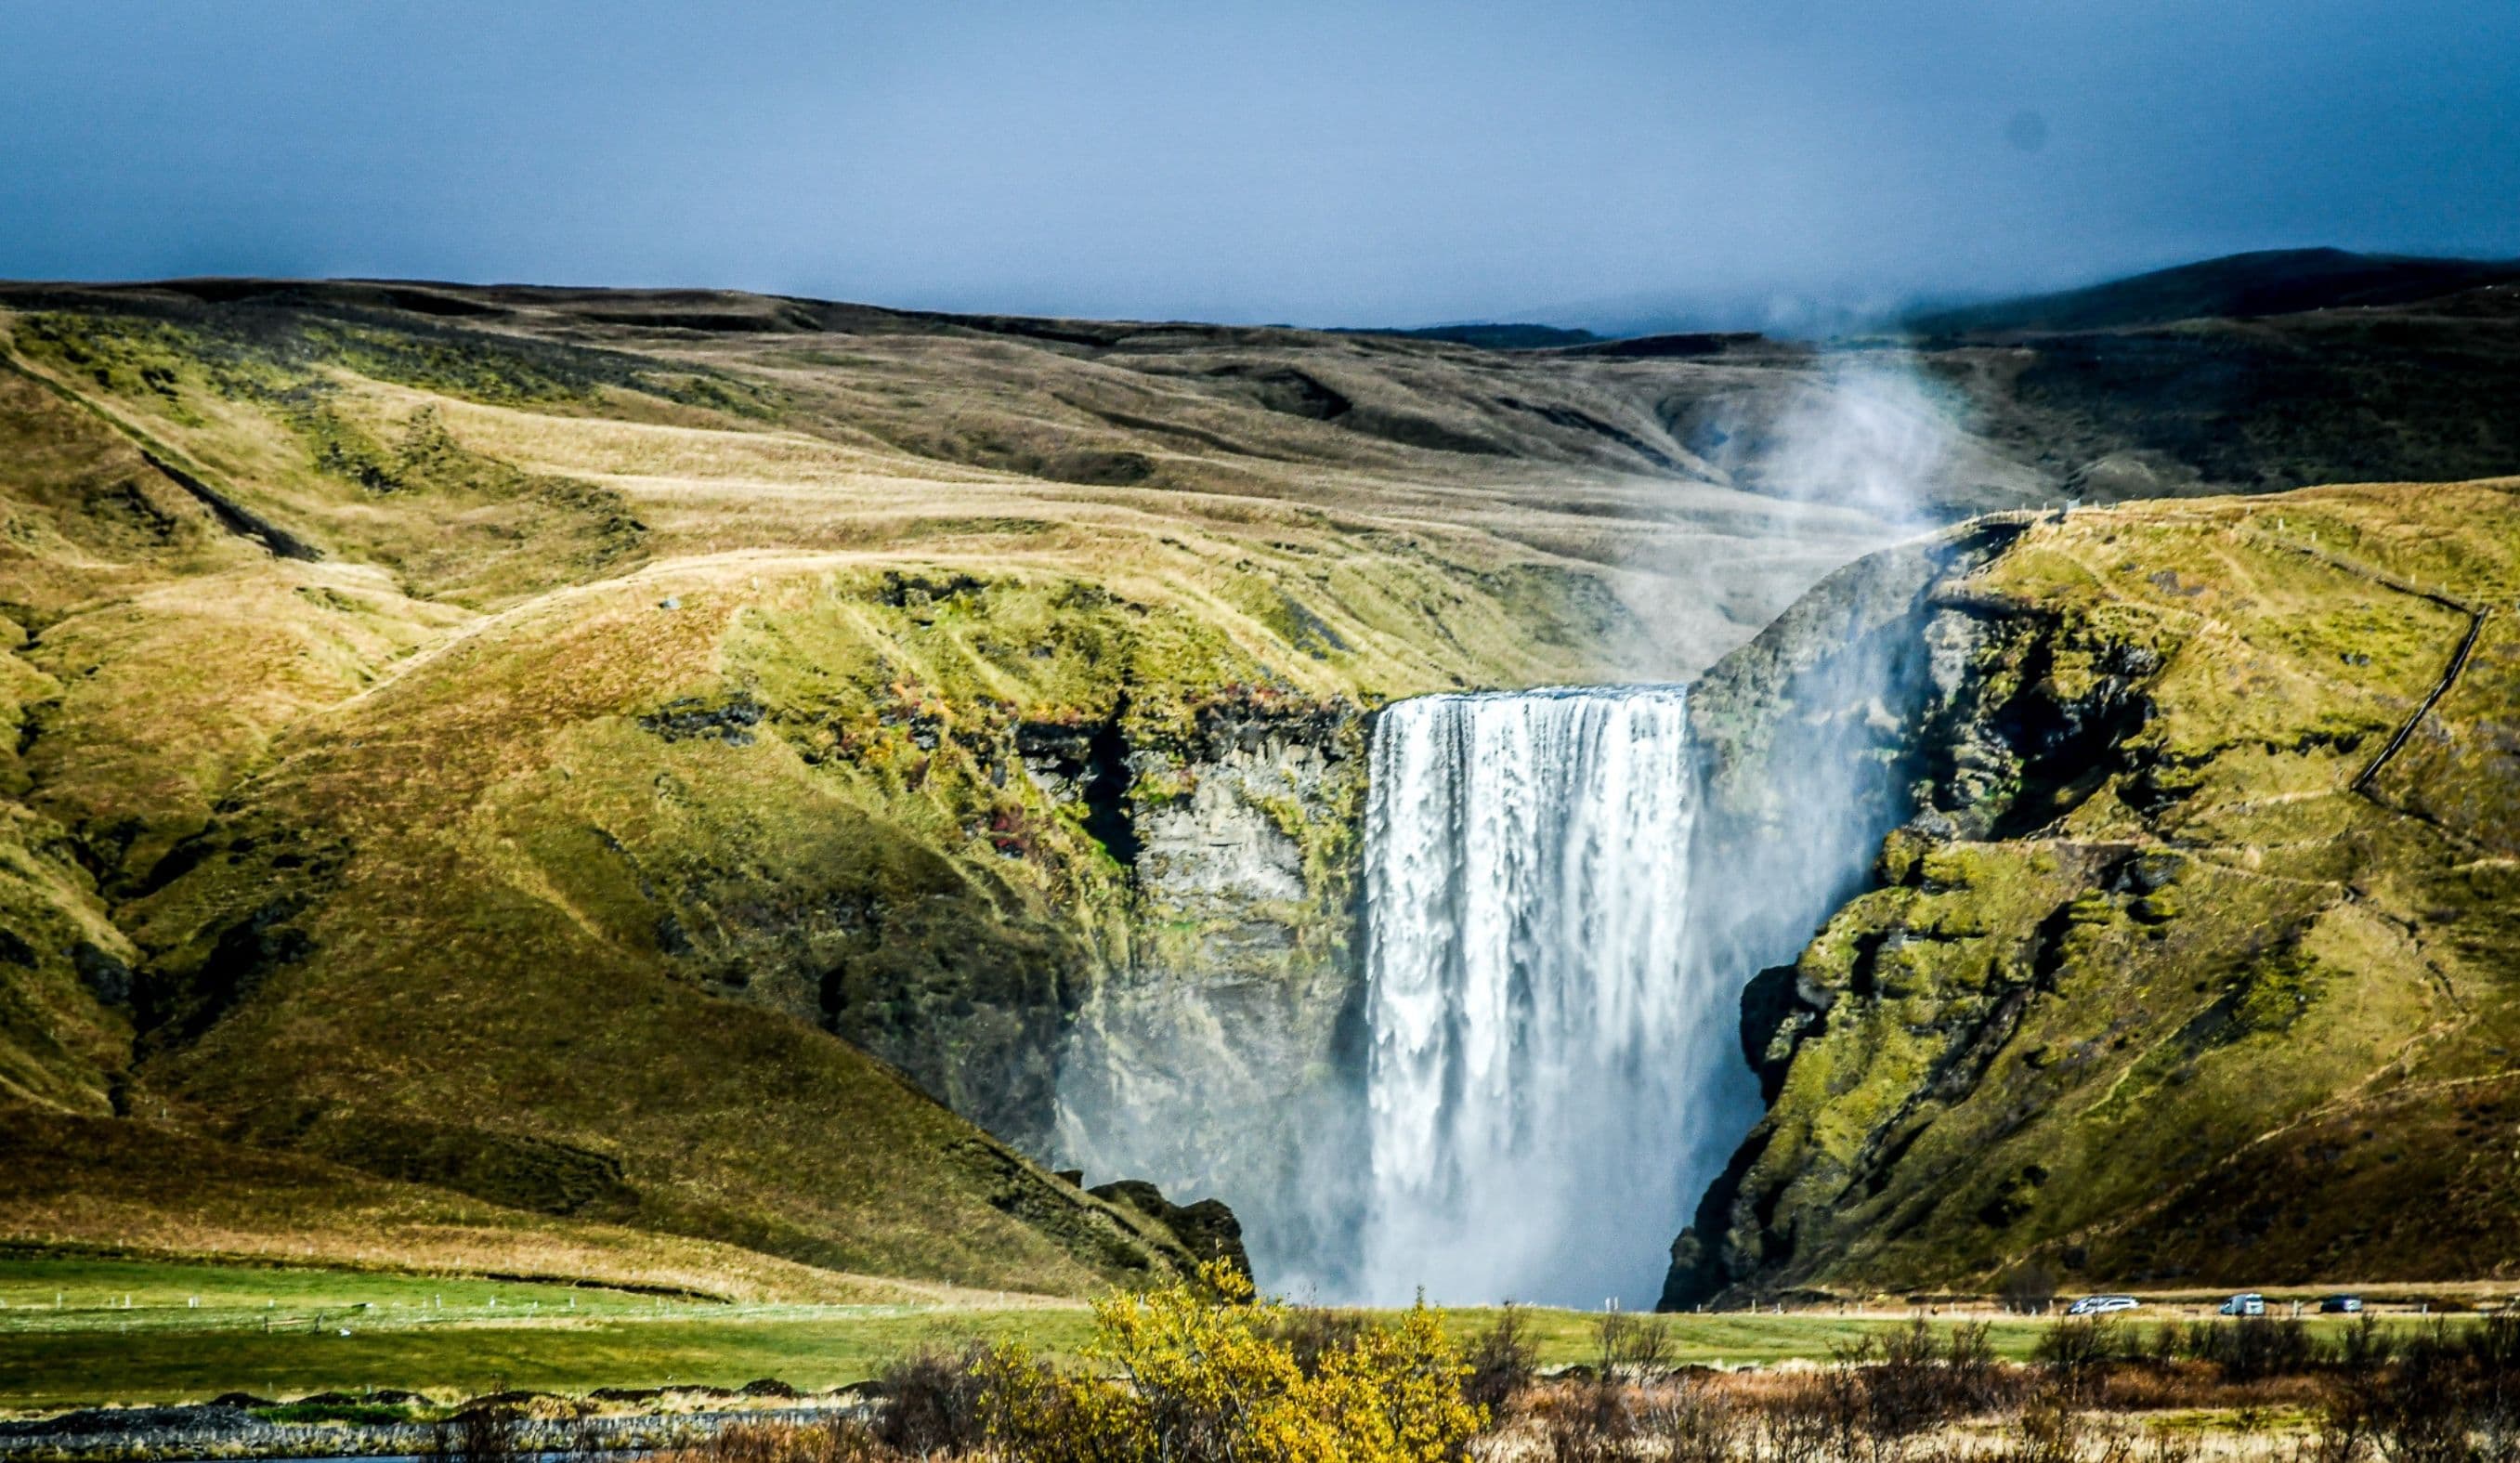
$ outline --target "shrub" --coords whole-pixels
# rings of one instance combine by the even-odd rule
[[[652,1454],[646,1463],[888,1463],[898,1455],[882,1444],[866,1426],[850,1418],[804,1425],[781,1423],[735,1423],[695,1443]],[[582,1455],[597,1456],[591,1449],[580,1448]]]
[[[1984,1323],[1959,1323],[1944,1334],[1920,1317],[1904,1328],[1868,1337],[1836,1352],[1835,1365],[1821,1381],[1816,1403],[1826,1424],[1832,1449],[1841,1454],[1859,1447],[1868,1457],[1899,1456],[1916,1440],[1959,1419],[2007,1405],[2018,1389],[1994,1355],[1990,1327]]]
[[[1638,1454],[1638,1417],[1630,1392],[1613,1380],[1598,1374],[1574,1386],[1556,1391],[1543,1412],[1542,1438],[1551,1463],[1615,1463]]]
[[[1537,1348],[1521,1309],[1509,1302],[1501,1310],[1495,1323],[1471,1341],[1463,1356],[1466,1371],[1462,1385],[1463,1398],[1473,1406],[1485,1409],[1492,1417],[1499,1414],[1532,1384],[1537,1364]]]
[[[1852,1458],[1855,1444],[1855,1420],[1849,1413],[1849,1396],[1842,1366],[1822,1375],[1797,1378],[1763,1407],[1754,1436],[1753,1448],[1770,1463],[1816,1463],[1824,1458]]]
[[[1179,1282],[1140,1295],[1114,1297],[1096,1303],[1096,1331],[1083,1355],[1116,1377],[1058,1372],[1018,1347],[998,1348],[980,1362],[982,1407],[993,1441],[1029,1463],[1438,1463],[1459,1457],[1485,1415],[1462,1397],[1465,1368],[1421,1302],[1394,1325],[1362,1327],[1352,1340],[1326,1347],[1309,1374],[1285,1339],[1285,1306],[1253,1303],[1250,1281],[1222,1261],[1202,1266],[1196,1284]]]
[[[1879,1360],[1862,1369],[1863,1402],[1867,1422],[1872,1435],[1897,1444],[1972,1408],[1973,1400],[1962,1395],[1967,1380],[1947,1364],[1933,1327],[1920,1318],[1881,1338],[1876,1349]],[[1967,1353],[1972,1362],[1983,1331],[1970,1343]]]
[[[2340,1371],[2350,1377],[2374,1373],[2386,1365],[2395,1353],[2393,1341],[2374,1316],[2366,1311],[2341,1333],[2335,1342],[2334,1359]]]
[[[2185,1330],[2176,1320],[2165,1320],[2153,1328],[2143,1347],[2143,1361],[2157,1371],[2167,1371],[2191,1354]]]
[[[1990,1404],[2000,1384],[2002,1368],[1995,1351],[1991,1322],[1958,1322],[1950,1328],[1946,1342],[1947,1365],[1957,1388],[1972,1394],[1973,1405]]]
[[[2204,1320],[2193,1323],[2173,1337],[2174,1327],[2166,1325],[2156,1337],[2150,1359],[2163,1366],[2180,1356],[2213,1364],[2225,1378],[2240,1383],[2306,1373],[2321,1360],[2320,1349],[2305,1323],[2297,1319],[2250,1316],[2231,1321]]]
[[[983,1409],[986,1349],[974,1346],[951,1354],[926,1349],[891,1363],[877,1379],[886,1400],[874,1429],[875,1436],[891,1448],[922,1458],[975,1449],[986,1440]]]
[[[1673,1387],[1649,1398],[1638,1411],[1636,1432],[1651,1441],[1664,1463],[1729,1463],[1741,1452],[1749,1438],[1749,1424],[1740,1407],[1714,1388],[1705,1374],[1684,1374],[1674,1379]]]
[[[1317,1375],[1326,1356],[1352,1347],[1367,1328],[1367,1320],[1358,1313],[1334,1310],[1319,1306],[1292,1306],[1284,1308],[1268,1328],[1267,1335],[1287,1348],[1306,1376]]]
[[[2366,1317],[2346,1333],[2337,1349],[2337,1382],[2323,1409],[2312,1452],[2315,1463],[2362,1463],[2376,1456],[2385,1463],[2512,1463],[2520,1458],[2520,1316],[2502,1314],[2459,1330],[2441,1322],[2396,1346]]]
[[[1666,1325],[1658,1319],[1611,1309],[1600,1316],[1595,1326],[1597,1375],[1604,1382],[1614,1382],[1622,1376],[1642,1379],[1668,1370],[1671,1353],[1671,1335]]]
[[[2033,1355],[2048,1370],[2058,1392],[2069,1401],[2088,1400],[2111,1366],[2131,1351],[2125,1328],[2104,1317],[2066,1317],[2046,1330]]]

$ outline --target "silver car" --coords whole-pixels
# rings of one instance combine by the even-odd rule
[[[2066,1313],[2073,1316],[2104,1314],[2136,1309],[2141,1303],[2136,1297],[2121,1295],[2100,1295],[2083,1298],[2072,1303]]]

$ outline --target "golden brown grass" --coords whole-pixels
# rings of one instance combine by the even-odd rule
[[[383,1270],[577,1280],[752,1303],[973,1303],[982,1295],[933,1283],[866,1276],[787,1261],[739,1247],[606,1224],[526,1213],[419,1185],[397,1183],[300,1157],[217,1142],[161,1123],[66,1117],[19,1109],[0,1127],[0,1157],[13,1178],[0,1192],[0,1245],[167,1257],[226,1257],[268,1262]]]
[[[2512,796],[2503,754],[2520,668],[2492,617],[2459,681],[2367,788],[2358,780],[2445,674],[2470,617],[2424,595],[2502,607],[2520,587],[2520,481],[2342,486],[2276,496],[2092,509],[2034,525],[1993,564],[1941,591],[2041,652],[2036,666],[1989,649],[1989,706],[2017,691],[2020,717],[2119,686],[2130,729],[2064,765],[2008,774],[2031,790],[2010,815],[2018,830],[1927,845],[1888,885],[1848,904],[1803,957],[1804,978],[1828,985],[1849,981],[1868,938],[1885,949],[1879,993],[1832,1012],[1828,1033],[1797,1056],[1761,1161],[1783,1190],[1745,1202],[1802,1212],[1813,1278],[1864,1287],[1992,1289],[2013,1266],[2072,1259],[2094,1289],[2112,1275],[2174,1275],[2242,1287],[2312,1284],[2342,1272],[2458,1282],[2507,1269],[2520,1193],[2475,1140],[2507,1126],[2520,1015],[2512,1000]],[[1922,1093],[1959,1030],[2018,991],[2020,1008],[1971,1087]]]
[[[708,303],[805,333],[691,335],[652,313],[689,304],[500,291],[484,324],[179,309],[145,320],[103,299],[59,321],[0,310],[14,373],[0,374],[0,608],[33,642],[0,652],[26,754],[13,762],[12,924],[44,932],[29,996],[0,1015],[0,1080],[23,1101],[185,1124],[198,1136],[384,1167],[372,1124],[444,1124],[508,1153],[551,1144],[622,1175],[608,1208],[497,1211],[575,1256],[609,1222],[672,1246],[733,1247],[767,1263],[1070,1293],[1161,1267],[1160,1248],[820,1029],[804,1001],[725,999],[728,969],[796,992],[830,968],[732,940],[721,968],[667,957],[659,911],[737,931],[834,906],[834,869],[947,905],[989,937],[964,964],[992,980],[1071,912],[1111,907],[1071,830],[1065,866],[1016,867],[968,830],[985,819],[948,766],[853,760],[842,738],[934,702],[964,720],[1115,715],[1123,688],[1150,723],[1239,686],[1303,703],[1361,705],[1426,689],[1691,672],[1761,624],[1805,583],[1891,531],[1861,513],[1751,493],[1695,457],[1673,414],[1710,392],[1802,389],[1806,364],[1527,357],[1282,332],[1092,326],[1043,333],[732,298]],[[110,1165],[54,1193],[66,1236],[160,1233],[167,1249],[320,1245],[362,1257],[422,1230],[335,1228],[322,1215],[383,1181],[328,1169],[296,1212],[210,1183],[197,1209]],[[922,623],[879,603],[885,570],[982,576],[1011,608],[1089,585],[1122,603],[1025,622],[1126,648],[1083,670],[969,625]],[[132,1052],[129,1022],[83,996],[68,953],[77,933],[203,1002]],[[273,563],[138,459],[144,438],[327,554],[319,565]],[[764,695],[781,724],[748,744],[656,736],[639,721],[667,703]],[[232,959],[257,921],[303,937],[292,958]],[[2028,480],[1993,472],[1965,491],[2010,502]],[[450,1256],[512,1243],[448,1234]]]

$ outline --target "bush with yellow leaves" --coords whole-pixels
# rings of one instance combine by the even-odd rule
[[[991,1441],[1008,1456],[1044,1463],[1442,1463],[1459,1458],[1486,1416],[1462,1396],[1464,1366],[1421,1302],[1394,1325],[1366,1327],[1304,1365],[1281,1336],[1283,1308],[1278,1302],[1253,1302],[1250,1281],[1224,1264],[1209,1264],[1197,1280],[1099,1302],[1095,1341],[1083,1350],[1090,1369],[1077,1373],[1053,1368],[1020,1347],[998,1347],[982,1361]]]

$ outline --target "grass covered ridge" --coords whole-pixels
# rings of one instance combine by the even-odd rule
[[[1925,712],[1923,816],[1888,840],[1874,888],[1837,912],[1796,965],[1808,1025],[1726,1214],[1722,1284],[1741,1289],[1991,1288],[2027,1274],[2076,1287],[2508,1277],[2520,1263],[2520,1194],[2508,1143],[2520,1111],[2520,855],[2511,756],[2520,688],[2512,605],[2520,593],[2520,482],[2311,489],[2272,498],[2086,511],[2036,526],[1981,569],[1938,586],[1935,635],[1966,656],[1964,685]],[[2445,695],[2425,709],[2474,624],[2475,643]]]
[[[0,315],[0,1078],[13,1162],[36,1176],[0,1194],[0,1236],[14,1241],[489,1270],[821,1301],[888,1278],[1070,1294],[1170,1272],[1184,1254],[1158,1221],[1077,1192],[968,1120],[1037,1140],[1059,1029],[1105,970],[1203,946],[1212,911],[1140,906],[1125,856],[1131,821],[1196,795],[1198,760],[1221,726],[1327,726],[1413,691],[1585,678],[1608,660],[1688,666],[1766,611],[1772,566],[1726,566],[1725,544],[1762,534],[1787,563],[1826,564],[1880,531],[1855,515],[1671,479],[1615,441],[1462,390],[1482,371],[1517,369],[1458,347],[1220,334],[1124,367],[1060,342],[888,316],[776,317],[804,330],[698,336],[648,300],[358,287],[227,291],[10,291]],[[1312,968],[1339,959],[1347,906],[1342,831],[1257,784],[1237,790],[1300,848],[1304,893],[1269,910]],[[1648,638],[1636,612],[1670,588],[1629,551],[1659,542],[1715,577],[1685,594],[1686,635]]]

